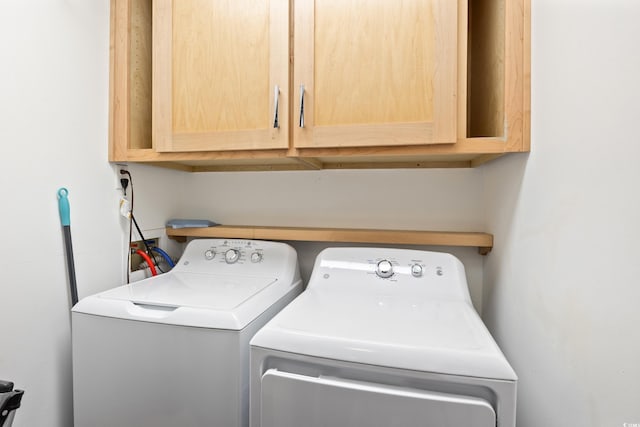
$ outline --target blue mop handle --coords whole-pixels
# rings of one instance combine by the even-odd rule
[[[60,188],[58,191],[59,212],[62,226],[70,226],[70,208],[68,198],[68,190],[65,188]]]
[[[70,208],[68,198],[68,190],[65,188],[60,188],[57,193],[59,198],[59,210],[61,222],[63,230],[68,273],[69,277],[69,282],[71,302],[72,308],[78,301],[78,297],[72,244],[70,222]]]

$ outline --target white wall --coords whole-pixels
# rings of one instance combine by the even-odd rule
[[[389,227],[403,229],[464,230],[476,230],[483,225],[482,210],[482,191],[481,172],[471,169],[427,170],[423,169],[405,169],[401,170],[342,170],[238,173],[204,173],[194,174],[189,189],[196,194],[206,194],[208,197],[194,197],[185,201],[185,211],[194,214],[209,215],[219,223],[332,227],[357,227],[364,228]]]
[[[223,224],[372,228],[463,231],[479,231],[483,229],[482,191],[482,173],[474,169],[443,170],[415,170],[342,170],[281,172],[201,173],[189,175],[189,194],[184,201],[183,216],[210,219]],[[453,252],[465,264],[472,299],[476,307],[481,311],[482,297],[482,256],[478,255],[476,248],[413,247],[421,249]],[[304,279],[308,278],[317,253],[329,245],[324,243],[289,242],[297,249]]]
[[[3,161],[0,177],[4,196],[0,215],[3,243],[0,247],[0,379],[10,380],[27,391],[13,425],[17,427],[68,427],[72,425],[69,297],[64,248],[56,195],[58,188],[65,186],[70,191],[71,223],[79,296],[85,296],[122,283],[125,224],[117,214],[119,193],[116,189],[116,176],[107,161],[109,0],[29,0],[31,1],[0,1],[0,144]],[[130,168],[137,178],[136,190],[140,192],[140,216],[148,221],[148,228],[161,227],[165,218],[178,205],[170,195],[180,195],[182,174],[139,166]]]
[[[179,257],[182,253],[184,245],[166,237],[165,226],[168,219],[175,218],[184,218],[184,212],[185,201],[191,198],[190,182],[191,175],[185,172],[139,164],[129,164],[128,170],[132,177],[134,193],[133,207],[135,218],[146,239],[159,238],[159,244],[171,257]],[[134,224],[132,240],[140,239]],[[131,187],[126,194],[129,200],[131,196]],[[129,227],[125,224],[126,232]],[[124,239],[129,239],[127,234]]]
[[[11,380],[26,391],[23,405],[14,426],[71,426],[70,322],[63,240],[57,205],[56,190],[63,185],[70,190],[71,224],[80,295],[92,293],[119,279],[120,229],[119,221],[112,208],[117,199],[111,166],[105,162],[107,136],[108,34],[108,1],[89,2],[79,1],[5,1],[0,4],[0,138],[3,162],[1,174],[4,197],[0,218],[3,228],[3,243],[0,247],[0,378]]]
[[[63,242],[57,207],[56,190],[65,185],[70,191],[72,230],[79,295],[83,297],[123,282],[126,224],[118,215],[117,167],[107,164],[108,70],[108,1],[33,0],[21,2],[2,2],[0,18],[0,51],[3,55],[0,70],[0,140],[5,161],[2,172],[5,203],[0,213],[5,242],[0,248],[0,340],[0,378],[13,381],[27,392],[15,421],[15,427],[70,427],[72,415],[69,306]],[[128,166],[134,178],[136,216],[147,236],[161,236],[164,223],[170,217],[209,217],[222,223],[476,230],[482,225],[480,171],[353,171],[281,173],[193,174],[137,165]],[[473,249],[450,248],[467,264],[475,304],[481,305],[482,260]],[[293,243],[300,253],[303,270],[308,277],[314,257],[325,244]]]
[[[72,411],[69,304],[63,241],[55,192],[63,185],[70,190],[71,222],[79,294],[81,298],[123,282],[127,224],[118,214],[117,166],[107,164],[109,1],[33,0],[20,2],[1,2],[0,25],[0,140],[5,160],[1,174],[6,199],[0,214],[5,244],[0,246],[0,378],[13,381],[27,391],[14,423],[14,427],[71,427]],[[408,171],[288,173],[191,174],[139,165],[128,165],[134,180],[136,217],[147,236],[162,236],[164,222],[171,217],[208,217],[228,223],[476,230],[481,226],[481,171]],[[482,258],[472,249],[451,248],[467,265],[475,304],[481,304]],[[316,253],[323,248],[323,244],[293,243],[300,253],[303,270],[307,276]]]
[[[495,250],[486,258],[484,311],[486,320],[519,376],[518,427],[603,426],[621,427],[626,423],[640,423],[640,271],[638,239],[640,232],[640,195],[636,189],[640,181],[640,139],[638,135],[640,87],[640,3],[632,0],[587,1],[567,0],[532,0],[532,153],[504,158],[484,166],[488,231],[495,233]]]
[[[223,223],[471,230],[486,229],[496,235],[495,250],[485,259],[468,249],[452,249],[467,265],[475,303],[479,305],[484,261],[484,308],[486,320],[520,376],[518,427],[574,425],[613,426],[640,422],[640,334],[635,326],[640,298],[638,251],[640,204],[633,188],[640,178],[637,166],[640,57],[638,53],[640,4],[631,0],[533,0],[533,153],[504,158],[475,170],[353,171],[189,174],[143,166],[130,166],[136,185],[136,214],[143,228],[153,235],[161,232],[164,221],[173,216],[207,217]],[[61,185],[70,188],[72,228],[80,297],[120,283],[125,228],[117,213],[116,175],[106,161],[108,94],[108,0],[34,0],[0,2],[0,140],[5,161],[1,173],[5,199],[0,215],[5,243],[0,248],[0,378],[12,380],[28,391],[14,426],[71,426],[71,382],[67,280],[55,192]],[[324,244],[295,243],[307,275],[314,256]]]

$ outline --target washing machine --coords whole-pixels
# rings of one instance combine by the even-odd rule
[[[472,306],[463,265],[451,254],[412,250],[375,248],[328,248],[319,254],[306,290],[262,328],[251,340],[251,427],[393,427],[442,426],[515,427],[516,375]]]
[[[245,240],[202,239],[190,241],[177,265],[168,273],[116,288],[82,299],[72,310],[73,395],[75,427],[160,427],[249,426],[249,341],[255,332],[302,291],[296,251],[284,243]]]

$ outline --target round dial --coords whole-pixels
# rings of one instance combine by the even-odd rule
[[[423,269],[421,265],[417,264],[413,264],[411,267],[411,272],[412,276],[417,277],[421,277],[423,273]]]
[[[240,252],[236,249],[230,249],[225,252],[225,261],[229,264],[235,263],[239,259],[240,255]]]
[[[379,277],[383,278],[387,278],[391,277],[394,273],[393,271],[393,267],[390,261],[386,260],[382,260],[377,263],[376,273]]]
[[[251,262],[256,263],[260,262],[262,259],[262,254],[258,252],[253,252],[251,255]]]
[[[206,260],[210,260],[214,259],[215,255],[215,251],[213,249],[209,249],[204,252],[204,256]]]

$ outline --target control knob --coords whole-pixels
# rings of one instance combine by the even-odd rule
[[[210,260],[214,259],[216,253],[215,252],[213,249],[209,249],[204,252],[204,256],[206,260]]]
[[[377,263],[376,273],[379,277],[383,278],[387,278],[391,277],[394,273],[393,271],[393,267],[390,261],[386,260],[382,260]]]
[[[412,276],[417,277],[421,277],[423,273],[423,269],[421,265],[419,264],[413,264],[411,267],[411,272]]]
[[[261,261],[263,256],[262,255],[261,253],[257,252],[253,252],[250,258],[252,263],[257,263]]]
[[[225,260],[228,264],[232,264],[238,261],[240,254],[239,250],[235,249],[230,249],[225,252]]]

